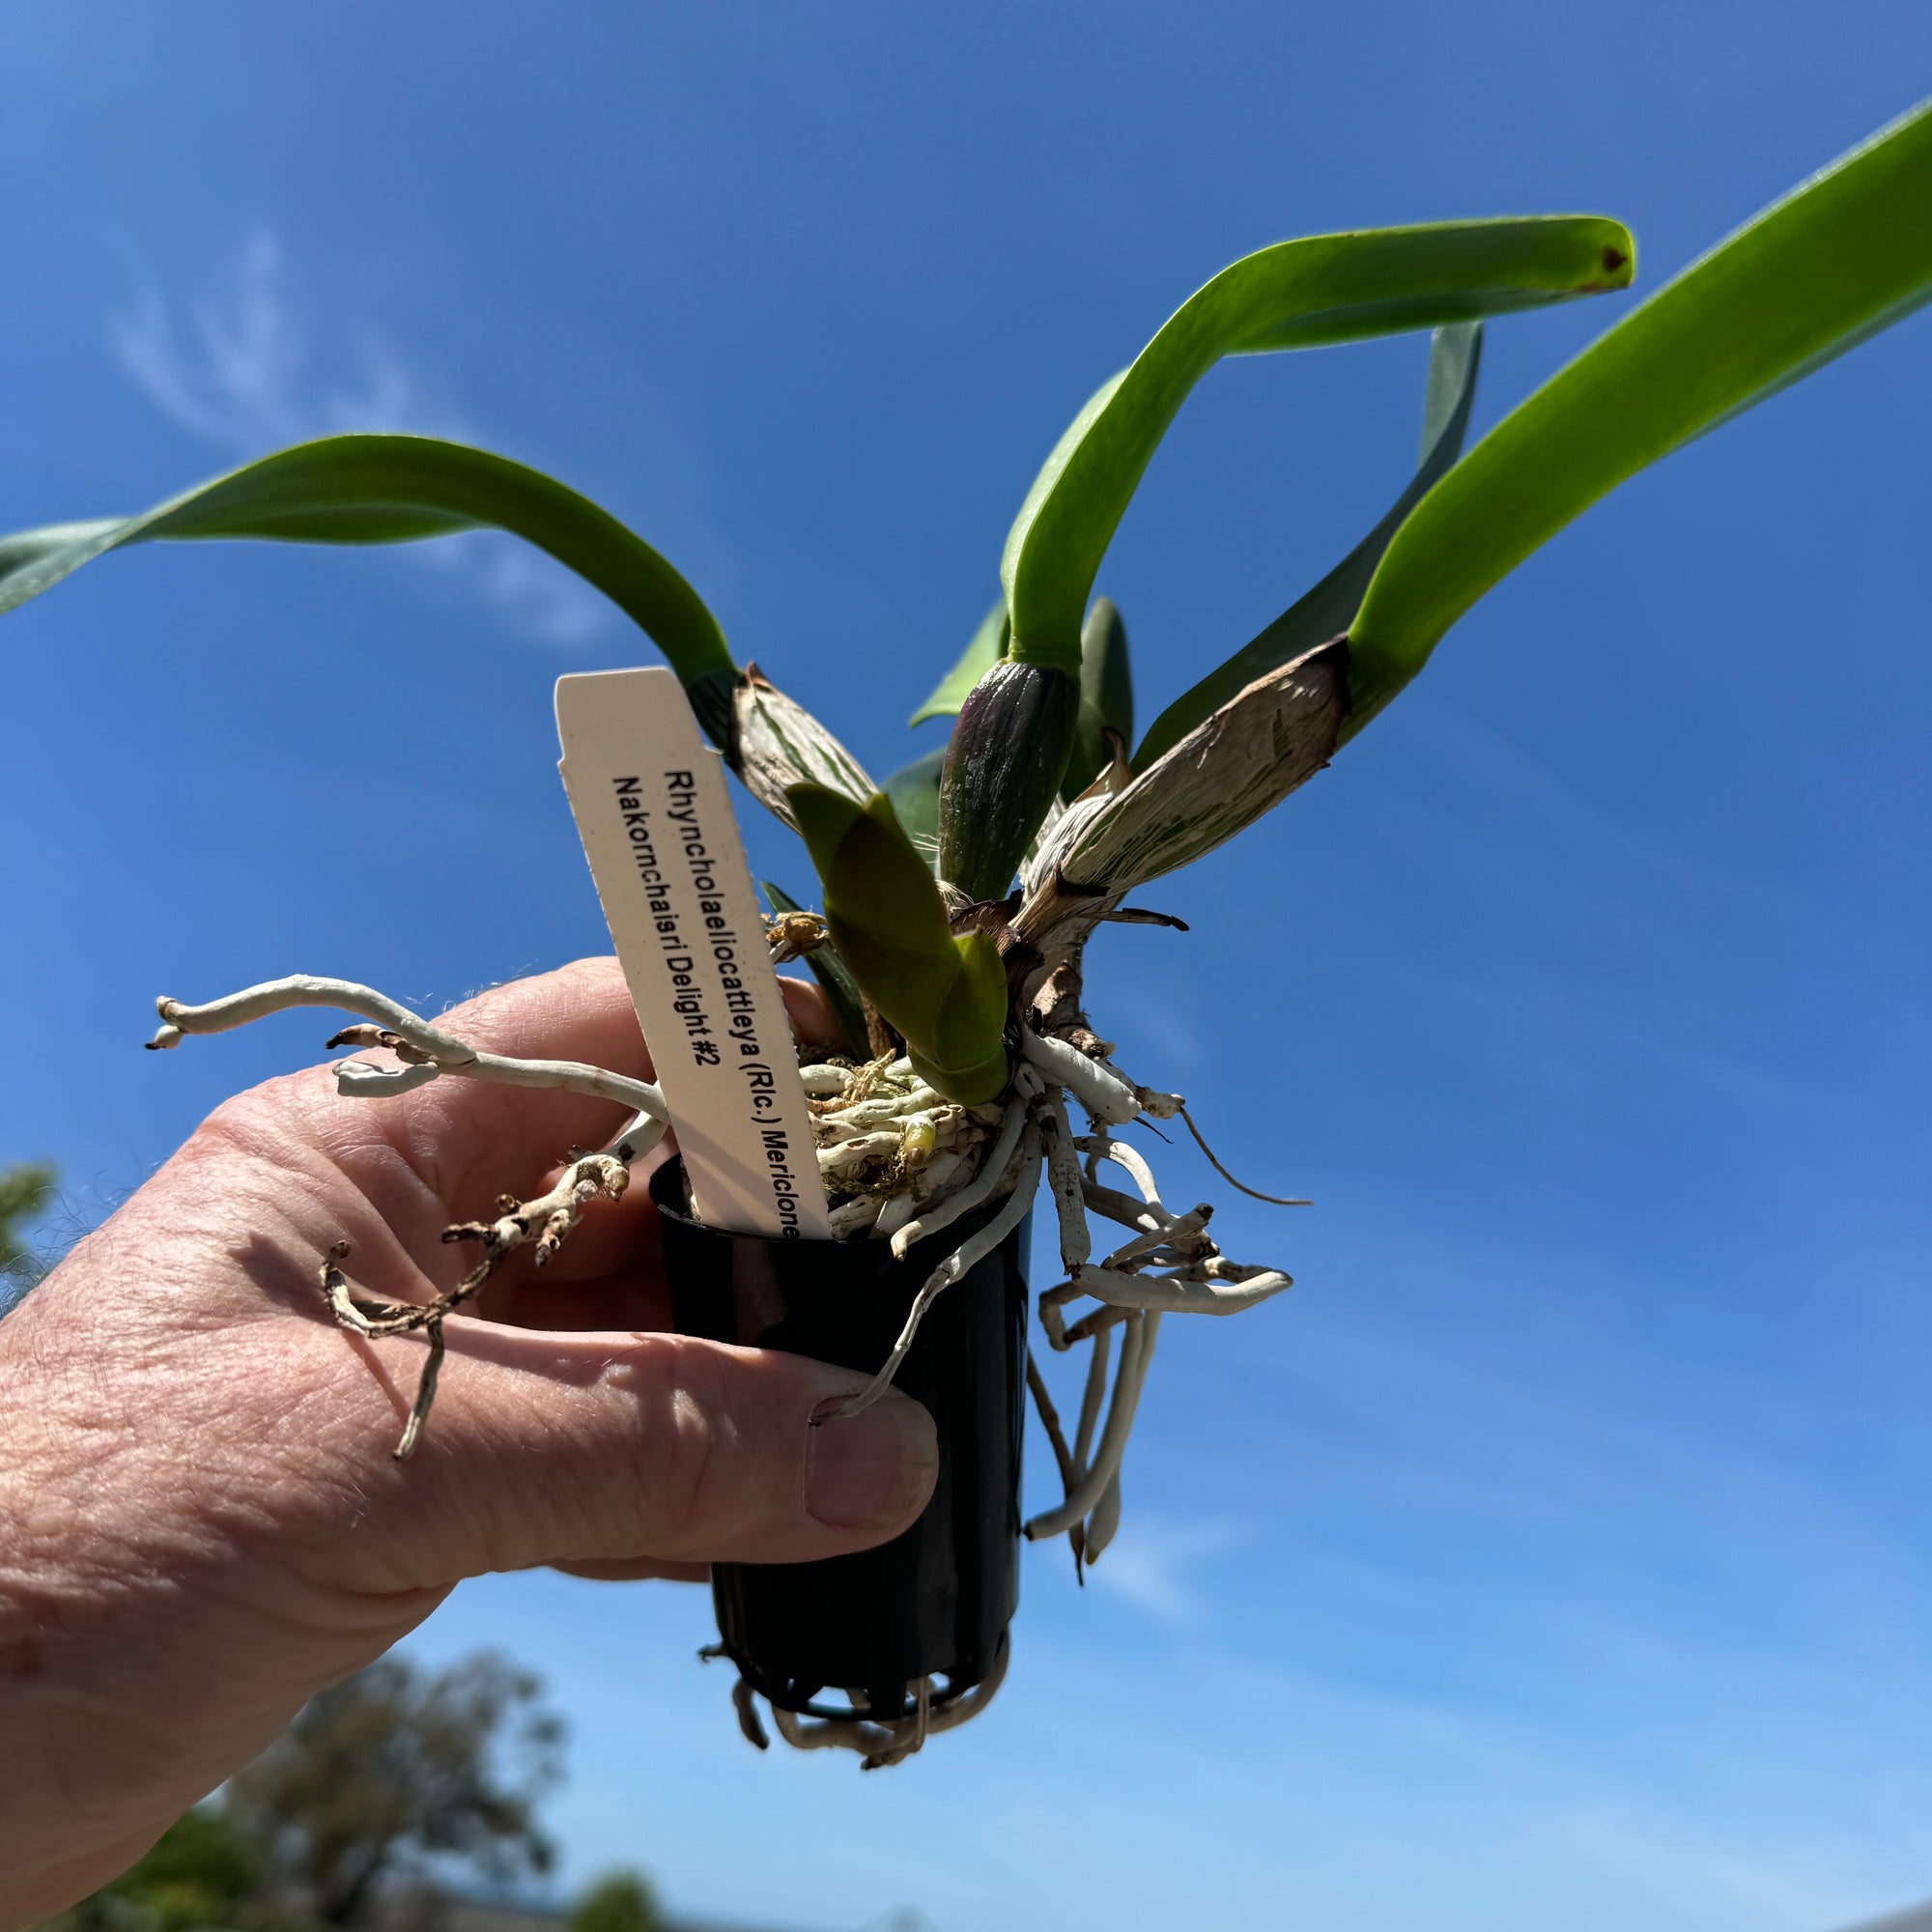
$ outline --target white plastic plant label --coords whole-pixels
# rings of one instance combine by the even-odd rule
[[[699,1221],[721,1230],[791,1238],[830,1238],[828,1213],[788,1021],[728,798],[723,757],[703,742],[689,702],[670,668],[653,668],[562,676],[554,688],[562,778],[620,963],[669,1110]]]

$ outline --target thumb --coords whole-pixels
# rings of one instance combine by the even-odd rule
[[[908,1528],[930,1495],[937,1470],[936,1432],[924,1408],[896,1392],[857,1416],[813,1427],[813,1413],[867,1385],[867,1377],[797,1356],[659,1333],[570,1334],[514,1329],[454,1319],[447,1325],[448,1355],[424,1436],[411,1462],[397,1464],[385,1454],[414,1389],[424,1345],[342,1338],[376,1373],[357,1373],[366,1444],[356,1535],[338,1546],[345,1586],[375,1591],[445,1586],[472,1574],[551,1564],[810,1560],[868,1548]]]

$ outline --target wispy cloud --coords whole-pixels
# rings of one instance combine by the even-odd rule
[[[216,283],[183,303],[154,282],[140,289],[128,309],[109,320],[109,340],[122,369],[158,411],[230,459],[246,459],[296,440],[356,430],[407,431],[481,441],[474,429],[377,330],[332,330],[354,346],[318,351],[312,330],[293,294],[285,249],[271,229],[254,230]],[[479,532],[412,548],[409,554],[461,579],[521,634],[559,647],[582,644],[605,627],[610,612],[596,593],[549,558],[497,532]]]
[[[1245,1540],[1232,1522],[1183,1520],[1139,1512],[1124,1520],[1120,1535],[1087,1573],[1097,1586],[1112,1591],[1150,1614],[1168,1622],[1186,1622],[1196,1614],[1200,1605],[1193,1586],[1200,1571],[1213,1558]]]

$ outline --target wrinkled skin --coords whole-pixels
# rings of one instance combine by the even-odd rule
[[[472,1317],[452,1318],[440,1388],[422,1446],[407,1465],[390,1458],[424,1352],[420,1337],[366,1344],[333,1325],[316,1289],[323,1252],[347,1237],[351,1279],[372,1296],[419,1299],[455,1280],[475,1252],[440,1243],[441,1228],[537,1190],[574,1144],[597,1145],[623,1123],[619,1110],[591,1099],[447,1079],[392,1100],[340,1099],[325,1067],[257,1087],[217,1110],[165,1167],[0,1325],[0,1928],[25,1925],[83,1896],[132,1863],[178,1814],[264,1749],[312,1693],[360,1668],[422,1621],[463,1577],[548,1564],[597,1577],[701,1577],[710,1559],[806,1560],[870,1546],[907,1526],[930,1492],[937,1452],[926,1412],[895,1394],[856,1420],[810,1429],[812,1411],[866,1378],[805,1360],[672,1336],[642,1172],[619,1205],[597,1204],[541,1276],[514,1257]],[[586,1060],[647,1078],[650,1065],[613,961],[600,958],[495,990],[445,1017],[448,1030],[486,1050]],[[795,1023],[809,1038],[826,1023],[813,992],[786,982]]]

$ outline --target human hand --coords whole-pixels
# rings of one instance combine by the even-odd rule
[[[365,1343],[334,1325],[316,1284],[324,1253],[347,1238],[349,1277],[372,1297],[424,1300],[463,1271],[440,1231],[557,1172],[565,1151],[622,1125],[619,1108],[566,1094],[442,1080],[391,1099],[341,1099],[327,1066],[259,1086],[217,1109],[175,1157],[0,1324],[0,1932],[57,1911],[127,1868],[180,1813],[268,1747],[307,1697],[368,1662],[420,1622],[465,1576],[550,1564],[590,1576],[701,1577],[709,1560],[800,1561],[869,1547],[908,1526],[930,1493],[937,1450],[926,1411],[897,1393],[837,1428],[810,1429],[812,1411],[867,1379],[812,1361],[659,1333],[669,1313],[642,1160],[621,1203],[597,1203],[540,1277],[515,1260],[444,1332],[449,1353],[424,1439],[408,1463],[389,1455],[424,1355],[421,1337]],[[615,961],[597,958],[489,992],[439,1022],[479,1049],[582,1060],[649,1078],[648,1061]],[[809,1037],[825,1019],[811,988],[783,981],[797,1027]]]

